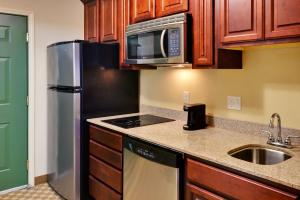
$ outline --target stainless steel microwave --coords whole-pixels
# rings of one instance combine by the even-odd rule
[[[125,43],[126,45],[126,64],[146,64],[150,65],[169,64],[187,64],[191,62],[191,43],[189,40],[191,38],[190,33],[191,32],[189,22],[189,14],[184,13],[138,23],[127,26]]]

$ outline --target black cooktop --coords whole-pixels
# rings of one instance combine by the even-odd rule
[[[140,115],[129,117],[112,119],[108,120],[104,120],[102,121],[119,127],[121,127],[127,129],[137,127],[145,126],[155,124],[163,123],[168,122],[175,121],[175,120],[167,118],[152,115],[146,114],[148,115]]]

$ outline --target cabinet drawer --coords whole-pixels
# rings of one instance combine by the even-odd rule
[[[122,198],[122,196],[116,192],[106,186],[98,181],[96,179],[91,176],[89,176],[89,194],[96,200],[121,200]]]
[[[108,165],[92,156],[90,156],[89,161],[90,166],[89,169],[90,174],[91,174],[95,177],[108,185],[117,191],[121,193],[122,193],[122,172]]]
[[[93,126],[90,126],[89,128],[90,138],[93,140],[106,146],[122,152],[122,136],[116,133],[109,131],[108,130]]]
[[[90,140],[89,151],[91,155],[104,161],[119,169],[122,169],[122,154],[109,148],[102,145],[92,140]]]
[[[205,186],[205,188],[209,188],[220,193],[233,198],[233,199],[254,200],[252,199],[267,200],[293,200],[297,199],[297,196],[282,191],[254,181],[214,167],[189,159],[187,159],[187,179],[190,181],[199,185]]]
[[[186,187],[186,193],[185,200],[225,200],[225,199],[206,190],[200,188],[191,184],[187,184]]]

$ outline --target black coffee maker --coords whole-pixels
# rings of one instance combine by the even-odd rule
[[[183,129],[186,130],[194,130],[205,129],[207,125],[206,124],[206,105],[204,104],[185,104],[183,108],[183,110],[188,112],[188,115],[187,124],[183,126]]]

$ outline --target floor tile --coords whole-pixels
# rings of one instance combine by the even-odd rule
[[[62,200],[62,198],[57,195],[49,186],[48,184],[42,184],[28,189],[18,190],[20,191],[13,192],[6,194],[0,196],[0,200]]]

